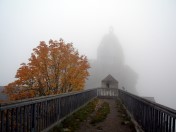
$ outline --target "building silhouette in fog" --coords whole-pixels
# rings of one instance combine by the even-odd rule
[[[135,86],[137,82],[137,74],[128,66],[124,64],[124,57],[123,50],[119,42],[112,29],[113,28],[111,28],[108,34],[107,34],[103,37],[101,42],[97,50],[97,59],[95,60],[91,60],[89,61],[91,66],[90,71],[89,69],[90,75],[86,83],[86,87],[87,89],[101,86],[101,80],[110,74],[119,82],[119,87],[120,89],[123,85],[127,91],[132,93],[137,94],[135,87]]]

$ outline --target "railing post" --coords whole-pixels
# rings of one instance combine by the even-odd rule
[[[35,102],[32,106],[32,132],[35,132],[36,128],[36,104]]]
[[[59,121],[60,117],[60,98],[58,98],[57,101],[57,121]]]
[[[175,120],[176,120],[174,117],[173,120],[173,128],[172,132],[175,132],[175,122],[176,124]]]
[[[98,96],[98,87],[96,90],[96,96]]]

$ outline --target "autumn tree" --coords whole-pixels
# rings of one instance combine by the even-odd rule
[[[80,55],[79,54],[77,50],[76,51],[71,42],[66,44],[61,38],[59,41],[56,41],[50,40],[48,45],[43,41],[35,48],[34,48],[28,63],[27,64],[23,63],[22,63],[20,68],[17,71],[16,76],[17,80],[11,83],[6,86],[4,92],[9,95],[10,99],[11,100],[15,100],[34,97],[39,96],[43,96],[47,95],[63,93],[68,92],[81,90],[84,88],[85,80],[89,74],[88,71],[89,65],[86,56]]]

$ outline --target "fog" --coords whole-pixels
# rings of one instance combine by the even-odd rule
[[[170,107],[176,109],[175,97],[176,89],[176,14],[176,0],[95,0],[43,0],[32,0],[28,1],[20,0],[0,0],[0,51],[1,55],[0,60],[0,86],[5,85],[13,81],[16,71],[22,62],[27,62],[33,49],[39,44],[39,41],[43,40],[47,42],[51,39],[58,40],[62,38],[67,42],[73,42],[75,48],[79,50],[80,54],[87,55],[89,60],[96,60],[98,47],[101,43],[104,36],[109,33],[109,27],[113,26],[113,31],[122,49],[124,59],[123,65],[127,66],[137,74],[135,88],[139,96],[150,96],[155,97],[156,102],[157,102]]]

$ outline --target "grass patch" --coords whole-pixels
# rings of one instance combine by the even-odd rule
[[[91,122],[90,123],[94,125],[97,123],[102,122],[107,116],[110,112],[110,108],[108,103],[107,102],[103,102],[100,107],[100,109],[99,107],[97,111],[95,111],[95,112],[91,117]]]
[[[73,132],[79,128],[80,127],[80,123],[87,119],[88,116],[93,112],[94,112],[94,110],[98,101],[98,99],[94,99],[94,100],[90,102],[84,107],[79,110],[73,114],[71,115],[60,123],[60,124],[56,126],[51,130],[49,131],[52,132]]]
[[[117,104],[118,112],[120,113],[120,117],[122,120],[121,124],[124,125],[125,125],[129,126],[132,131],[132,132],[136,132],[135,127],[131,120],[131,118],[127,113],[127,112],[120,101],[118,100],[117,99]]]

